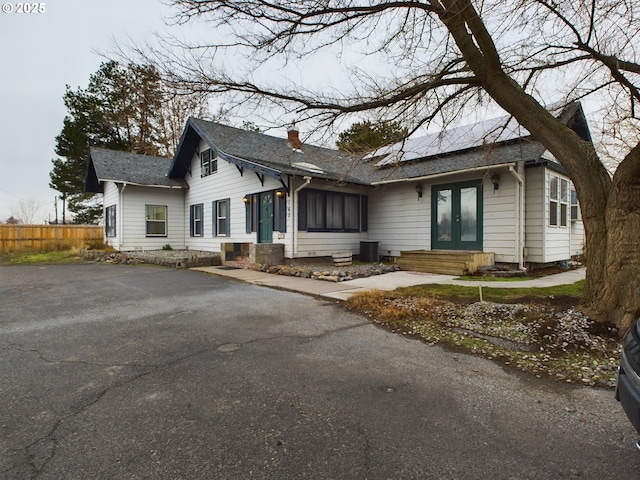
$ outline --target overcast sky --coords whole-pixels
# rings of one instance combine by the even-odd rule
[[[55,0],[39,3],[45,11],[34,13],[17,13],[19,2],[0,0],[0,126],[0,222],[12,215],[20,216],[20,202],[41,206],[33,222],[40,223],[55,219],[54,201],[58,193],[48,187],[56,137],[61,131],[66,111],[62,98],[67,84],[74,90],[87,87],[89,78],[106,59],[96,52],[107,53],[114,50],[115,41],[123,45],[152,42],[155,32],[168,31],[163,19],[171,18],[173,11],[159,0]],[[312,89],[315,84],[330,85],[340,65],[335,53],[327,51],[315,64],[300,68],[299,79],[304,86]],[[176,31],[176,27],[171,27],[171,33],[187,37],[217,34],[204,26],[202,31],[197,26],[187,25],[184,31]],[[283,133],[269,130],[270,134],[278,135]]]
[[[129,38],[138,42],[151,39],[153,32],[164,29],[162,18],[171,11],[158,0],[110,0],[106,1],[56,0],[42,2],[45,11],[41,13],[17,14],[18,2],[3,0],[0,18],[0,222],[17,212],[21,200],[41,204],[40,212],[34,220],[38,223],[55,218],[54,199],[58,193],[48,187],[51,159],[55,157],[55,137],[60,133],[66,110],[62,99],[67,83],[73,89],[86,88],[90,75],[98,70],[100,63],[105,60],[96,51],[104,52],[113,49],[114,39],[127,43]]]

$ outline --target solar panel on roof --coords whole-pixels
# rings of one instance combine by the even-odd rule
[[[440,132],[400,142],[380,149],[366,157],[371,158],[383,156],[376,164],[378,167],[460,151],[515,139],[530,135],[528,131],[518,124],[516,120],[509,116],[504,116],[477,123],[444,130]]]

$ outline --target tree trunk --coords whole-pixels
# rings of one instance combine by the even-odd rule
[[[636,146],[627,156],[619,166],[613,179],[612,188],[607,202],[605,218],[606,245],[601,254],[596,252],[588,257],[588,261],[602,262],[596,270],[602,269],[601,278],[594,278],[591,271],[591,264],[587,263],[588,280],[583,295],[584,310],[590,317],[611,322],[617,326],[621,335],[625,332],[633,320],[640,315],[640,239],[640,146]],[[592,249],[587,242],[587,250]]]

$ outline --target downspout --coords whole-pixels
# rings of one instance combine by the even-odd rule
[[[182,234],[182,244],[184,249],[187,250],[187,236],[186,232],[188,231],[189,227],[189,216],[185,206],[187,206],[186,201],[187,193],[188,189],[182,188],[183,195],[182,204],[183,219]]]
[[[509,166],[509,170],[515,178],[518,185],[517,199],[518,207],[517,238],[517,251],[518,265],[520,270],[526,270],[524,263],[525,228],[525,213],[524,190],[524,182],[521,176],[515,170],[514,166]]]
[[[124,217],[124,191],[127,185],[126,183],[123,183],[119,193],[119,209],[120,211],[119,216],[116,210],[116,216],[117,214],[116,221],[118,226],[119,248],[121,252],[124,241],[123,235],[124,229],[123,231]]]
[[[295,257],[298,251],[297,237],[298,225],[298,216],[297,211],[299,207],[298,200],[298,192],[305,188],[311,183],[312,177],[308,176],[304,176],[303,178],[305,182],[300,186],[294,190],[293,195],[293,209],[292,207],[293,223],[292,239],[293,245],[293,256]]]

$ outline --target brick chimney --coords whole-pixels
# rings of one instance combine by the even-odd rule
[[[292,149],[296,150],[300,150],[302,146],[302,143],[299,138],[299,131],[294,125],[289,128],[287,132],[288,134],[288,142]]]

